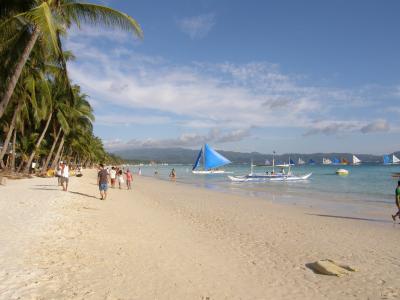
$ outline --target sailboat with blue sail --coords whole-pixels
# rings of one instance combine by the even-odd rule
[[[393,165],[400,164],[400,159],[398,158],[393,154],[391,155],[384,155],[383,158],[383,164],[386,165]]]
[[[192,169],[192,174],[218,174],[229,173],[225,171],[217,169],[220,167],[231,163],[231,161],[216,151],[206,143],[200,150]]]

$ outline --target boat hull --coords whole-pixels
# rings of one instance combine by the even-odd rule
[[[336,169],[336,174],[340,176],[347,176],[349,173],[349,171],[345,169],[338,169],[337,171]]]
[[[249,175],[243,176],[228,176],[229,179],[234,182],[265,182],[286,181],[303,181],[308,179],[311,177],[312,173],[308,173],[308,174],[302,176],[286,175],[270,176],[272,175],[258,176]]]
[[[205,174],[203,175],[210,174],[228,174],[233,172],[229,172],[222,170],[193,170],[192,173],[195,174]]]

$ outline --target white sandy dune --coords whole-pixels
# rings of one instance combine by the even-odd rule
[[[271,203],[265,200],[215,192],[176,183],[135,176],[133,191],[113,189],[106,201],[99,201],[95,171],[88,170],[82,178],[71,178],[70,192],[61,192],[54,179],[28,179],[8,182],[7,186],[0,186],[0,299],[250,299],[400,299],[400,225],[389,222],[379,222],[323,216],[309,209]],[[358,271],[342,278],[315,274],[304,265],[325,257],[354,266]]]

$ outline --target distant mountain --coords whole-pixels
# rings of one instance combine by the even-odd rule
[[[136,148],[134,149],[116,151],[112,152],[126,160],[153,161],[160,163],[176,163],[189,164],[194,162],[198,154],[198,150],[187,149],[183,148]],[[339,158],[344,158],[351,162],[352,158],[352,153],[317,153],[309,154],[287,153],[288,154],[275,155],[275,161],[288,162],[289,158],[296,162],[300,156],[306,163],[311,159],[318,163],[322,163],[322,157],[332,158],[335,157]],[[254,164],[264,164],[266,160],[272,161],[272,154],[264,154],[257,152],[246,153],[230,151],[216,150],[234,163],[241,164],[248,164],[253,159]],[[375,163],[382,162],[382,156],[365,154],[355,154],[364,162],[368,162]],[[396,152],[395,155],[400,157],[400,152]]]

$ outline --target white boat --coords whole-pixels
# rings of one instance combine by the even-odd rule
[[[271,175],[257,174],[250,174],[243,176],[228,176],[231,181],[238,182],[263,182],[272,181],[270,182],[279,181],[303,181],[309,179],[313,173],[309,173],[301,176],[296,176],[290,173],[288,174],[275,174]]]
[[[328,158],[323,158],[323,162],[322,160],[323,165],[331,165],[332,163],[332,161]]]
[[[400,164],[400,159],[398,158],[393,154],[392,157],[392,163],[395,164]]]
[[[220,167],[231,163],[231,161],[223,156],[212,148],[206,143],[200,150],[192,169],[192,174],[217,174],[232,173],[224,170],[217,169]],[[199,166],[202,165],[202,169],[201,166]]]
[[[336,172],[336,174],[341,176],[345,176],[349,174],[349,171],[345,169],[337,169]]]
[[[304,165],[305,163],[305,161],[300,158],[298,158],[298,165]]]
[[[285,164],[285,167],[281,167],[284,165],[275,165],[275,161],[273,157],[272,166],[272,171],[263,173],[253,173],[253,165],[251,162],[251,171],[249,174],[242,176],[228,176],[229,179],[234,182],[259,182],[282,181],[303,181],[309,179],[313,173],[309,173],[301,176],[297,176],[292,173],[290,168],[292,164]],[[275,172],[275,167],[283,168],[281,172]],[[288,170],[286,173],[284,170],[287,166]]]
[[[361,160],[357,157],[354,155],[352,157],[353,165],[360,165],[361,164]]]

